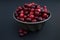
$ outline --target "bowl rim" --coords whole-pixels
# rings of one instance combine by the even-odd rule
[[[46,19],[42,21],[38,22],[24,22],[19,20],[15,18],[15,17],[13,12],[13,18],[17,21],[21,23],[28,24],[35,24],[42,23],[49,20],[51,17],[51,12],[50,11],[47,13],[50,13],[50,16]]]

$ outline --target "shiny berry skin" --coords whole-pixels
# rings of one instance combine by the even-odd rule
[[[37,5],[37,9],[40,9],[42,7],[39,5]]]
[[[41,12],[41,9],[37,9],[38,12]]]
[[[26,18],[27,23],[28,22],[31,22],[31,18]]]
[[[30,4],[35,5],[35,3],[33,2]]]
[[[44,9],[47,9],[47,6],[44,6]]]
[[[39,18],[36,20],[41,21],[44,19],[42,17],[37,17]]]
[[[24,11],[22,9],[20,13],[23,14],[24,14]]]
[[[31,11],[34,11],[34,8],[32,8]]]
[[[31,7],[33,5],[30,3],[26,6]]]
[[[24,10],[27,11],[29,11],[27,10],[29,9],[24,7]]]
[[[24,14],[24,18],[27,18],[26,14],[25,16]]]
[[[17,8],[20,10],[22,10],[22,7],[20,6]]]
[[[32,15],[28,16],[32,19],[34,18],[34,15]]]
[[[33,18],[32,22],[36,22],[38,20],[34,19]]]
[[[30,14],[31,15],[33,15],[35,13],[31,11]]]
[[[44,12],[48,13],[48,10],[46,9],[44,9]]]
[[[21,21],[24,21],[24,18],[20,18]]]
[[[18,16],[20,17],[24,17],[24,14],[22,13]]]
[[[30,12],[27,11],[26,10],[24,14],[26,15]]]
[[[44,6],[44,12],[48,12],[47,7],[48,6]]]
[[[35,11],[35,16],[38,16],[40,13],[41,12]]]
[[[47,13],[43,13],[42,17],[44,18],[48,18],[48,17]]]

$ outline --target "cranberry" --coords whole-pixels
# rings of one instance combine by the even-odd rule
[[[27,23],[28,22],[31,22],[31,18],[26,18]]]
[[[44,6],[44,9],[48,7],[46,6]]]
[[[48,12],[48,10],[46,9],[44,9],[44,12]]]
[[[24,18],[27,18],[26,14],[25,16],[24,14]]]
[[[26,34],[23,33],[19,33],[20,36],[24,36]]]
[[[22,10],[22,7],[20,6],[17,8],[20,10]]]
[[[24,18],[20,18],[21,21],[24,21]]]
[[[17,16],[17,19],[19,19],[21,18]]]
[[[41,12],[41,9],[37,9],[38,12]]]
[[[44,6],[44,12],[48,12],[47,7],[48,6]]]
[[[25,7],[27,7],[29,5],[25,3],[24,6]]]
[[[38,17],[38,21],[42,21],[44,19],[42,17]]]
[[[40,13],[41,12],[35,11],[35,16],[38,16]]]
[[[34,18],[34,15],[32,15],[28,16],[32,19]]]
[[[33,6],[31,5],[33,4],[28,4],[29,7]]]
[[[31,11],[30,14],[31,15],[33,15],[35,13]]]
[[[36,6],[34,5],[30,8],[36,8]]]
[[[34,8],[32,8],[31,11],[34,11]]]
[[[22,12],[19,17],[24,17],[24,14]]]
[[[23,31],[24,30],[20,29],[19,32],[22,33]]]
[[[30,12],[27,11],[25,11],[25,15],[26,15]]]
[[[32,22],[36,22],[38,20],[34,19],[33,18]]]
[[[22,11],[21,9],[21,13],[24,13],[23,9]]]
[[[44,18],[48,18],[48,17],[47,13],[43,13],[42,17]]]
[[[35,3],[33,2],[30,4],[35,5]]]
[[[24,6],[24,10],[27,11],[28,9],[29,8],[25,8]]]
[[[37,5],[37,8],[40,9],[42,7],[39,5]]]

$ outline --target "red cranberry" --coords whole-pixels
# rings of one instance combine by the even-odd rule
[[[27,11],[29,11],[27,10],[29,9],[24,7],[24,10]]]
[[[34,15],[30,15],[29,17],[33,19],[34,17]]]
[[[24,18],[20,18],[21,21],[24,21]]]
[[[28,3],[27,5],[25,2],[24,7],[28,7]]]
[[[44,19],[42,17],[38,17],[38,21],[42,21]]]
[[[25,15],[26,15],[30,12],[27,11],[25,11]]]
[[[32,8],[31,11],[34,11],[34,8]]]
[[[26,18],[27,23],[28,22],[31,22],[31,18]]]
[[[44,18],[48,18],[48,17],[47,13],[43,13],[42,17]]]
[[[20,29],[19,32],[22,33],[23,31],[24,30]]]
[[[19,17],[24,17],[24,14],[22,12]]]
[[[46,9],[44,9],[44,12],[48,12],[48,10]]]
[[[23,33],[19,33],[20,36],[24,36],[26,34]]]
[[[24,14],[24,18],[27,18],[26,14],[25,16]]]
[[[22,11],[21,9],[21,14],[24,13],[23,9]]]
[[[30,14],[31,15],[33,15],[35,13],[31,11]]]
[[[44,9],[48,7],[46,6],[44,6]]]
[[[33,2],[30,4],[35,5],[35,3]]]
[[[42,7],[39,5],[37,5],[37,8],[40,9]]]
[[[36,6],[34,5],[32,6],[30,7],[32,8],[36,8]]]
[[[41,9],[37,9],[38,12],[41,12]]]
[[[20,10],[22,10],[22,7],[20,6],[17,8]]]
[[[48,12],[47,7],[48,6],[44,6],[44,12]]]
[[[20,19],[20,17],[17,17],[17,19]]]
[[[38,20],[34,19],[33,18],[32,22],[36,22]]]
[[[29,5],[28,3],[28,7],[31,7],[32,6],[31,2]]]
[[[40,13],[41,12],[35,11],[35,16],[38,16]]]

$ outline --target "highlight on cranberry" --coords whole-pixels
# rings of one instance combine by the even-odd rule
[[[22,6],[20,6],[16,9],[14,17],[15,15],[16,19],[17,19],[24,22],[37,22],[42,21],[46,19],[50,16],[50,13],[48,11],[47,6],[42,6],[32,2],[33,3],[27,3]]]

